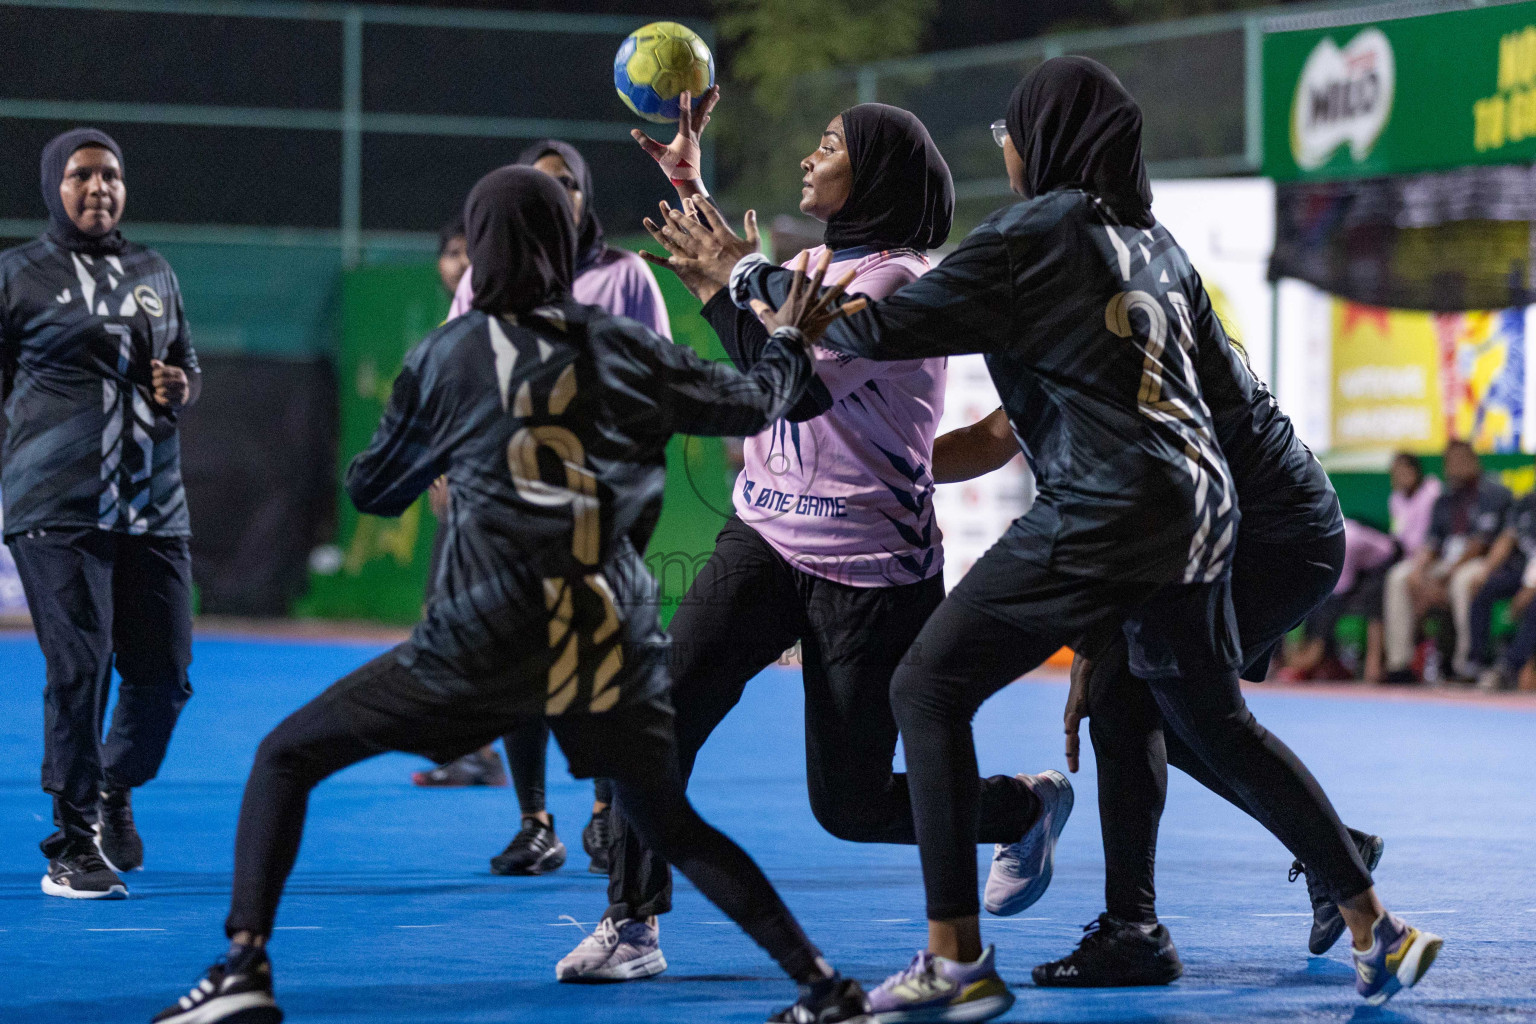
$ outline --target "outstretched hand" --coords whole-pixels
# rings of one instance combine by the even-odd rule
[[[753,311],[770,333],[781,327],[790,326],[798,329],[804,336],[808,346],[814,344],[837,317],[858,312],[865,308],[868,301],[861,297],[839,307],[836,303],[857,274],[853,269],[824,292],[821,284],[831,261],[831,250],[824,250],[812,277],[807,281],[806,274],[807,254],[803,252],[795,264],[790,290],[783,304],[776,310],[761,300],[752,300]]]
[[[659,224],[647,217],[643,223],[647,230],[671,254],[666,258],[643,250],[640,255],[650,263],[671,269],[700,301],[706,302],[728,284],[731,272],[737,262],[745,256],[760,251],[760,238],[755,211],[748,210],[744,219],[745,238],[735,235],[709,200],[692,198],[683,200],[683,211],[676,210],[665,202],[659,203],[662,216]]]
[[[644,151],[654,159],[673,182],[698,182],[701,176],[701,158],[700,135],[710,119],[710,113],[719,99],[719,86],[712,86],[699,96],[697,107],[693,102],[692,94],[685,90],[679,97],[680,111],[677,134],[670,144],[664,146],[639,129],[632,130],[631,134]]]

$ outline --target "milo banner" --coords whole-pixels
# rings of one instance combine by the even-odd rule
[[[1518,3],[1336,28],[1266,34],[1263,45],[1264,174],[1280,181],[1379,176],[1474,165],[1530,163],[1536,156],[1536,3]]]
[[[1332,398],[1332,450],[1336,452],[1383,453],[1401,449],[1425,453],[1440,452],[1449,438],[1467,439],[1483,453],[1513,453],[1532,448],[1526,429],[1526,309],[1440,314],[1369,307],[1333,299],[1332,322],[1333,393]]]

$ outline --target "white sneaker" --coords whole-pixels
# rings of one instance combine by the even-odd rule
[[[1056,843],[1073,809],[1074,795],[1070,782],[1059,772],[1048,770],[1037,775],[1017,775],[1041,801],[1041,810],[1036,822],[1018,842],[1010,844],[997,844],[984,893],[984,905],[989,913],[1002,916],[1014,915],[1031,906],[1043,896],[1052,879]]]
[[[556,972],[557,981],[571,983],[618,982],[652,977],[666,970],[667,965],[659,945],[659,925],[655,916],[642,921],[627,919],[616,922],[605,917],[593,932],[585,937],[572,952],[558,962]]]

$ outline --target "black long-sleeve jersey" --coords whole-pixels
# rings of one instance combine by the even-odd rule
[[[982,352],[1016,434],[1034,470],[1039,494],[1030,511],[1014,523],[1003,539],[1020,557],[1072,574],[1161,583],[1214,580],[1228,570],[1239,517],[1232,483],[1195,367],[1205,346],[1230,344],[1193,315],[1204,291],[1184,252],[1161,225],[1145,230],[1120,225],[1095,197],[1077,190],[1058,190],[994,213],[936,268],[865,311],[832,324],[821,344],[880,361]],[[751,297],[782,301],[790,276],[761,262],[739,266],[732,293],[739,305]]]
[[[600,712],[647,697],[666,684],[653,580],[640,557],[660,514],[665,475],[665,445],[673,433],[746,436],[780,417],[802,394],[813,370],[805,350],[791,337],[775,336],[749,374],[705,360],[631,321],[592,307],[564,302],[514,318],[471,312],[436,329],[408,354],[375,438],[346,471],[346,489],[361,512],[398,516],[440,475],[446,473],[451,497],[444,554],[431,599],[404,657],[418,674],[446,687],[506,684],[509,699],[549,714]]]
[[[181,476],[176,413],[153,402],[150,361],[154,358],[187,371],[194,401],[201,381],[176,278],[167,262],[153,250],[130,243],[121,254],[93,257],[71,251],[45,237],[0,253],[0,369],[8,424],[0,483],[4,506],[4,532],[7,537],[42,527],[90,527],[133,534],[189,536],[190,522]]]

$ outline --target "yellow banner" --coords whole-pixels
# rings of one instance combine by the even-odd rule
[[[1334,299],[1332,314],[1333,393],[1332,398],[1332,448],[1343,452],[1440,451],[1451,437],[1470,440],[1481,453],[1521,451],[1525,384],[1524,309],[1446,314],[1381,309]]]

